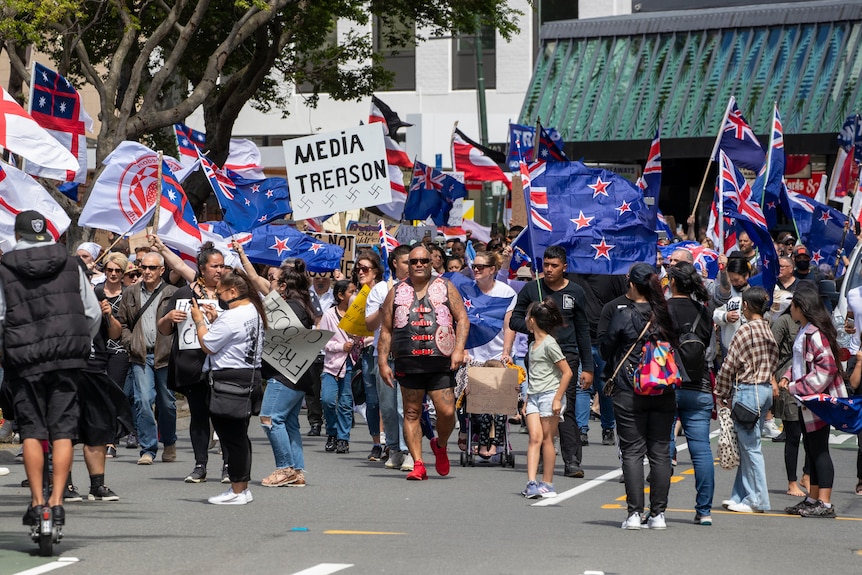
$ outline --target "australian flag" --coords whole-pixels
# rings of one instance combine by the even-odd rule
[[[568,161],[562,150],[565,144],[559,132],[553,128],[543,128],[539,144],[539,158],[533,158],[533,153],[535,146],[535,127],[510,123],[509,138],[509,148],[507,156],[507,164],[510,170],[515,173],[518,169],[519,161],[523,158],[528,164],[538,159],[549,161]]]
[[[753,131],[744,118],[736,103],[735,99],[731,97],[723,125],[713,153],[713,158],[717,163],[720,159],[718,152],[720,148],[729,156],[734,165],[746,168],[759,173],[764,164],[766,157],[761,145]]]
[[[453,177],[420,162],[416,161],[414,165],[412,178],[406,202],[404,208],[404,218],[410,220],[424,220],[431,217],[437,226],[448,226],[449,213],[455,200],[467,197],[467,191],[465,185]]]
[[[484,345],[493,340],[504,327],[504,319],[511,302],[510,298],[494,297],[483,293],[475,281],[458,272],[449,272],[443,276],[453,283],[463,297],[470,325],[465,348],[469,349]]]
[[[257,227],[250,231],[250,235],[243,244],[243,249],[251,262],[265,265],[278,266],[287,258],[303,259],[309,272],[328,272],[338,268],[344,253],[344,248],[323,242],[286,225],[274,225],[270,224]],[[209,222],[207,226],[212,233],[228,239],[234,232],[223,222]]]
[[[222,170],[203,156],[199,157],[207,178],[224,213],[224,220],[236,231],[247,231],[275,220],[292,211],[290,206],[288,189],[286,180],[282,178],[268,178],[260,180],[250,180],[228,170]]]
[[[606,170],[588,167],[579,162],[535,163],[530,170],[532,189],[545,189],[550,208],[548,215],[553,231],[547,232],[534,225],[529,227],[536,256],[550,245],[561,245],[568,252],[568,270],[576,273],[625,274],[634,262],[655,262],[657,238],[653,216],[645,204],[641,190],[622,177]]]
[[[762,211],[759,205],[753,200],[750,187],[742,175],[736,168],[726,153],[722,149],[720,153],[719,176],[719,193],[723,194],[725,216],[735,219],[737,226],[745,231],[757,247],[760,260],[760,283],[771,296],[776,280],[778,265],[778,257]]]

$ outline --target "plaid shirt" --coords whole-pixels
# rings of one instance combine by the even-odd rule
[[[804,334],[803,359],[805,367],[805,372],[799,380],[793,380],[792,367],[788,368],[784,376],[789,380],[789,391],[791,395],[803,396],[823,393],[837,397],[847,397],[847,392],[828,341],[814,324],[808,323],[804,328]],[[802,406],[803,421],[807,432],[815,431],[829,425],[806,407]]]
[[[732,396],[734,382],[753,384],[770,382],[778,363],[778,348],[768,322],[764,319],[759,319],[744,324],[739,328],[731,341],[727,354],[718,373],[714,394],[722,399],[727,400]]]

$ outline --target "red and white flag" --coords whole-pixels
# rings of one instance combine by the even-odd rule
[[[377,209],[386,216],[396,220],[401,220],[403,214],[407,196],[403,173],[399,167],[392,165],[387,165],[392,193],[390,203],[377,205]]]
[[[46,168],[75,171],[79,170],[79,164],[75,156],[34,120],[14,99],[1,85],[2,97],[0,101],[0,146],[7,149],[29,161],[38,162]]]
[[[376,97],[372,95],[371,108],[369,119],[369,123],[381,123],[384,134],[384,140],[386,149],[387,161],[390,166],[398,166],[410,169],[413,169],[413,163],[407,154],[393,137],[398,129],[403,126],[411,126],[411,124],[401,121],[397,114],[391,108]]]
[[[128,141],[123,141],[103,162],[105,168],[93,186],[79,219],[79,225],[111,231],[121,235],[132,234],[142,231],[147,227],[160,197],[160,187],[158,177],[158,154],[140,143]],[[183,168],[174,158],[164,157],[172,170],[178,171]]]
[[[246,139],[231,138],[230,142],[229,155],[223,167],[224,170],[229,170],[239,175],[244,178],[252,180],[261,180],[266,178],[262,164],[262,158],[260,150],[255,143]]]
[[[56,242],[72,222],[64,210],[49,193],[35,179],[23,172],[7,164],[0,164],[0,240],[4,247],[15,244],[14,227],[15,219],[18,213],[28,210],[34,210],[45,216],[48,230]]]
[[[86,131],[93,131],[93,121],[84,108],[80,95],[68,80],[54,71],[36,62],[31,82],[29,104],[29,112],[35,121],[50,134],[77,159],[78,169],[74,171],[70,170],[60,170],[28,161],[24,167],[26,172],[32,175],[62,181],[84,183],[87,178],[87,156]]]
[[[488,181],[500,181],[505,183],[507,188],[511,188],[511,182],[497,163],[476,146],[463,137],[460,131],[456,130],[452,139],[454,167],[455,172],[463,172],[465,181],[483,182]]]

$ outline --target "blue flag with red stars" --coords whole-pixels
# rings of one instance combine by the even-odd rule
[[[655,228],[655,213],[646,206],[641,190],[623,177],[603,169],[588,167],[579,162],[539,162],[530,167],[531,193],[547,193],[548,215],[552,231],[547,231],[536,225],[529,226],[536,258],[550,245],[560,245],[566,249],[568,256],[568,271],[578,273],[625,274],[634,262],[655,262],[657,239]]]
[[[791,210],[800,238],[800,242],[808,248],[811,253],[812,264],[817,265],[827,263],[834,266],[839,249],[843,248],[845,255],[850,253],[856,245],[857,240],[852,230],[843,233],[848,221],[848,216],[833,208],[802,195],[791,192],[785,192],[786,201],[782,203],[782,208]]]
[[[328,272],[338,268],[345,251],[342,247],[329,244],[301,232],[287,225],[268,225],[258,226],[238,239],[251,262],[265,265],[278,266],[286,259],[303,259],[309,272]],[[224,221],[207,223],[211,233],[227,238],[231,237],[232,231]]]
[[[470,326],[465,349],[470,349],[484,345],[493,340],[504,327],[504,319],[512,299],[491,296],[483,293],[475,281],[458,272],[449,272],[442,275],[447,279],[452,282],[464,299]]]

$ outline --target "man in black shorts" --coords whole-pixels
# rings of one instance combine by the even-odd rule
[[[79,259],[68,255],[66,246],[55,243],[44,216],[33,210],[17,214],[14,227],[17,244],[0,259],[0,324],[3,340],[3,363],[12,393],[16,418],[23,441],[24,462],[32,499],[24,518],[24,525],[35,525],[44,504],[51,505],[55,525],[64,525],[65,517],[62,501],[73,456],[72,441],[77,436],[79,415],[76,393],[78,372],[86,366],[93,338],[98,330],[101,319],[100,306]],[[44,455],[41,441],[50,440],[53,454],[53,490],[47,503],[43,495],[43,475]]]
[[[446,444],[455,424],[454,371],[465,363],[464,349],[469,329],[469,322],[463,300],[457,289],[447,280],[439,276],[432,279],[430,253],[421,244],[409,252],[409,277],[392,288],[381,307],[382,317],[378,351],[379,375],[386,385],[393,387],[393,372],[388,361],[391,351],[394,362],[394,376],[401,386],[404,405],[404,438],[414,462],[414,468],[407,476],[407,480],[426,480],[427,475],[421,453],[422,435],[420,421],[425,393],[429,395],[435,407],[437,419],[437,437],[431,440],[431,448],[435,455],[435,468],[440,476],[448,475],[450,467]]]

